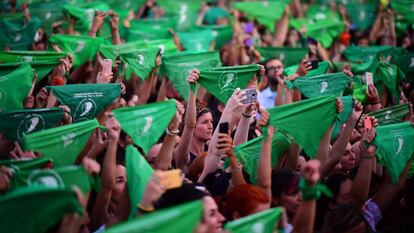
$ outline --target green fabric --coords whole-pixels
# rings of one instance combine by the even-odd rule
[[[204,52],[200,53],[178,53],[162,57],[161,74],[165,75],[171,82],[182,98],[187,99],[189,95],[190,87],[189,83],[186,81],[189,71],[196,69],[200,69],[213,67],[217,67],[221,66],[220,56],[218,52]]]
[[[375,55],[379,54],[378,55],[386,57],[390,55],[397,57],[401,54],[403,53],[403,48],[388,46],[379,46],[361,47],[352,45],[348,47],[343,51],[343,54],[349,61],[354,62],[360,63],[361,62],[367,62],[375,58]]]
[[[354,89],[352,93],[352,97],[353,95],[359,102],[364,103],[366,100],[366,86],[361,79],[361,76],[359,75],[354,75],[353,82]]]
[[[371,112],[367,115],[374,116],[378,121],[379,125],[385,125],[392,124],[401,123],[404,119],[410,112],[410,107],[408,103],[406,103],[382,109],[374,112]]]
[[[265,233],[273,233],[277,228],[278,223],[282,216],[282,208],[272,208],[267,210],[259,212],[255,214],[244,217],[227,223],[224,227],[225,230],[234,233],[256,232]]]
[[[220,49],[226,44],[232,40],[233,36],[233,28],[232,26],[216,25],[212,25],[206,26],[208,25],[203,25],[198,28],[211,30],[214,37],[215,43],[216,41],[215,48],[216,49]]]
[[[85,2],[73,4],[65,4],[63,7],[63,13],[68,16],[75,18],[75,30],[78,31],[83,34],[87,34],[91,28],[92,24],[95,14],[96,11],[101,11],[105,12],[110,10],[110,8],[106,3],[102,2],[96,2],[98,1],[94,2],[90,2],[86,3]]]
[[[121,53],[120,56],[121,61],[122,61],[130,67],[131,67],[135,74],[143,80],[144,80],[148,77],[150,73],[155,67],[155,61],[158,54],[160,50],[160,48],[156,47],[151,47],[143,49],[131,50],[127,53]]]
[[[287,67],[299,64],[308,52],[310,50],[307,48],[300,48],[278,47],[258,47],[257,49],[260,53],[263,61],[266,61],[273,58],[279,59],[283,63],[285,67]]]
[[[175,1],[167,0],[157,0],[157,3],[159,7],[163,8],[166,12],[167,14],[180,15],[185,15],[191,13],[197,13],[199,10],[201,6],[202,1],[200,0],[173,0]]]
[[[130,42],[123,44],[116,45],[108,44],[100,44],[99,48],[99,52],[106,58],[113,60],[117,57],[115,56],[122,54],[137,50],[144,48],[153,47],[158,47],[162,52],[163,50],[163,54],[168,54],[173,53],[177,51],[176,45],[174,44],[173,40],[169,39],[164,39],[160,40],[149,40],[145,41],[143,40]]]
[[[120,96],[121,92],[121,85],[118,83],[111,83],[107,84],[77,84],[58,86],[48,86],[48,90],[53,91],[53,94],[61,104],[68,106],[70,108],[72,117],[74,122],[77,122],[93,118],[98,116],[103,110],[114,102],[116,98]]]
[[[161,19],[155,19],[133,20],[130,21],[130,28],[127,29],[127,33],[126,40],[130,42],[138,40],[146,40],[163,39],[172,38],[168,31],[170,28],[174,28],[175,22],[164,18]]]
[[[414,52],[407,52],[403,54],[398,56],[396,59],[398,61],[396,61],[398,66],[406,76],[406,80],[407,79],[410,81],[414,81]]]
[[[244,13],[250,19],[256,18],[260,24],[264,25],[269,31],[274,32],[275,21],[279,20],[283,15],[284,10],[286,6],[290,1],[286,0],[280,1],[272,1],[262,2],[258,1],[252,2],[239,2],[235,3],[234,8]]]
[[[37,18],[32,18],[28,23],[24,23],[24,18],[18,19],[13,19],[15,20],[0,18],[0,49],[4,51],[4,48],[8,48],[11,50],[28,50],[32,43],[36,33],[42,22]]]
[[[310,37],[320,42],[323,47],[326,48],[330,47],[334,40],[342,33],[345,28],[343,22],[338,19],[334,19],[326,18],[318,20],[312,19],[291,19],[290,23],[296,30],[300,31],[304,25],[306,29],[304,36],[306,37]]]
[[[64,115],[64,111],[60,108],[54,107],[56,108],[34,109],[17,110],[0,112],[0,130],[1,134],[5,135],[9,141],[20,141],[24,135],[39,131],[57,126],[63,119]]]
[[[228,67],[208,68],[200,70],[200,76],[198,82],[205,88],[214,96],[222,102],[226,103],[233,93],[236,88],[244,89],[250,81],[259,70],[259,65],[254,64],[252,65],[234,66]]]
[[[319,62],[318,67],[318,68],[308,71],[307,75],[305,75],[305,77],[319,75],[325,74],[330,67],[330,66],[329,62],[325,61]],[[284,69],[284,73],[286,76],[290,76],[292,74],[296,73],[297,69],[299,65],[295,65],[287,67]]]
[[[100,43],[103,43],[103,39],[94,37],[75,35],[53,35],[49,40],[51,43],[56,44],[59,48],[68,53],[72,53],[74,60],[74,67],[78,67],[83,64],[90,59],[93,58],[98,50]]]
[[[167,101],[131,107],[119,108],[114,110],[114,115],[119,122],[122,128],[132,139],[135,144],[142,148],[146,155],[149,150],[158,140],[162,135],[176,112],[176,102],[172,100]]]
[[[343,104],[344,107],[342,112],[340,112],[337,116],[331,136],[332,139],[336,138],[339,135],[340,131],[340,127],[347,121],[351,114],[352,114],[354,105],[354,101],[352,96],[343,96],[345,97],[341,97]]]
[[[262,144],[263,137],[261,136],[256,138],[239,145],[234,148],[234,152],[238,161],[243,165],[243,169],[249,174],[250,182],[253,184],[257,184],[257,176],[258,162],[260,155]],[[276,165],[282,155],[289,149],[290,143],[289,139],[285,135],[278,131],[277,130],[273,137],[272,144],[271,158],[272,166],[273,167]]]
[[[127,182],[130,201],[131,207],[130,215],[135,215],[137,208],[137,206],[140,202],[142,198],[148,182],[150,178],[154,172],[153,168],[151,167],[145,159],[137,150],[134,146],[130,145],[126,149],[125,161],[126,171],[128,182]]]
[[[404,123],[393,124],[382,126],[376,127],[376,137],[374,143],[377,147],[377,154],[378,163],[385,166],[390,175],[391,179],[394,184],[398,182],[399,177],[404,169],[407,161],[412,157],[414,150],[414,127],[408,122],[402,122]]]
[[[6,166],[11,168],[15,171],[24,170],[30,170],[43,168],[47,166],[51,163],[51,160],[47,158],[41,157],[37,158],[21,160],[0,160],[0,166]]]
[[[19,109],[23,109],[23,104],[32,86],[33,78],[33,71],[30,65],[24,64],[10,73],[9,73],[0,77],[0,111]]]
[[[378,80],[382,80],[383,83],[393,95],[395,97],[399,97],[400,95],[399,85],[400,83],[405,77],[404,73],[399,69],[397,65],[392,64],[385,62],[380,62],[374,74],[372,75]],[[376,84],[375,81],[374,79],[374,83]]]
[[[209,51],[210,49],[211,44],[214,40],[213,30],[206,29],[204,30],[195,30],[188,32],[178,32],[177,34],[179,38],[181,43],[185,50],[194,51]]]
[[[217,20],[222,18],[226,18],[230,15],[228,11],[225,9],[221,7],[210,7],[205,13],[203,21],[205,23],[208,25],[215,25]]]
[[[295,79],[292,83],[288,80],[284,81],[289,84],[288,85],[289,88],[295,88],[299,89],[302,94],[307,98],[311,98],[322,95],[328,95],[341,96],[343,92],[349,85],[352,80],[351,78],[342,72],[332,73],[319,75],[315,76],[302,77]]]
[[[318,181],[315,186],[308,186],[308,185],[303,177],[302,176],[299,182],[299,188],[301,192],[302,199],[305,201],[314,200],[319,200],[322,195],[322,194],[328,197],[333,197],[333,194],[331,190],[325,185]]]
[[[56,66],[60,64],[60,59],[65,57],[68,55],[65,53],[54,52],[46,51],[7,51],[3,52],[0,52],[0,76],[9,73],[22,64],[29,64],[35,71],[38,76],[37,83],[39,82],[51,72]]]
[[[337,115],[336,110],[336,97],[332,96],[322,96],[273,108],[268,110],[270,114],[269,123],[288,135],[304,149],[306,153],[313,158],[315,157],[321,140],[332,124]]]
[[[363,3],[358,2],[354,2],[345,5],[346,10],[348,14],[351,19],[353,24],[357,26],[360,30],[364,30],[370,27],[374,24],[376,17],[377,4],[376,2],[372,2],[361,4]]]
[[[53,188],[71,188],[75,185],[80,188],[80,189],[85,195],[91,190],[91,186],[93,182],[93,179],[83,167],[77,166],[66,166],[61,168],[53,169],[43,169],[27,170],[23,171],[15,172],[11,178],[9,192],[23,187],[30,186],[43,186]]]
[[[82,214],[83,212],[83,208],[79,202],[76,194],[73,190],[47,187],[25,187],[12,192],[9,192],[0,197],[0,214],[3,218],[0,218],[0,232],[23,232],[28,233],[47,232],[51,228],[60,222],[65,214],[75,213]]]
[[[122,223],[113,227],[109,228],[106,232],[111,233],[142,233],[146,232],[169,233],[190,233],[195,232],[198,224],[202,218],[203,208],[203,204],[201,200],[197,201],[194,201],[154,212],[124,223]]]
[[[99,125],[96,119],[86,121],[63,126],[45,130],[26,135],[23,138],[23,146],[25,150],[41,151],[43,157],[52,159],[54,167],[60,167],[74,164],[78,156],[82,151],[92,133]]]
[[[414,6],[414,2],[413,2],[409,0],[394,0],[389,2],[391,2],[391,3],[392,8],[394,9],[396,13],[402,16],[402,20],[403,19],[412,24],[414,23],[414,17],[413,12]]]
[[[43,1],[45,2],[34,3],[36,4],[31,4],[29,8],[31,17],[36,17],[40,19],[42,23],[41,26],[49,36],[50,35],[52,34],[52,24],[61,20],[64,20],[63,8],[62,1],[49,1],[51,2]]]

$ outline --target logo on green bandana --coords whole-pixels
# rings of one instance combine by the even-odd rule
[[[64,187],[64,184],[62,179],[58,173],[57,173],[53,170],[34,170],[29,176],[27,182],[31,185],[35,184],[50,187]]]
[[[15,42],[19,42],[22,38],[22,34],[20,33],[16,33],[14,39]]]
[[[150,116],[147,116],[143,119],[145,119],[145,125],[141,132],[138,134],[141,136],[143,136],[147,134],[152,125],[153,119],[154,118]],[[137,128],[138,132],[139,132],[142,125],[142,124],[141,120],[138,120],[137,124],[138,130]]]
[[[145,61],[145,57],[144,54],[143,54],[139,52],[136,54],[136,58],[138,65],[143,65]]]
[[[253,233],[260,233],[264,232],[265,226],[263,222],[261,221],[259,221],[252,225],[252,229],[251,229]]]
[[[45,129],[45,122],[44,118],[40,115],[36,114],[31,114],[21,121],[18,127],[17,133],[17,137],[19,140],[26,134],[27,134]]]
[[[220,89],[220,94],[221,94],[226,91],[233,91],[237,86],[238,81],[237,78],[237,74],[234,72],[225,72],[219,77],[218,84],[218,85]]]
[[[7,101],[7,94],[1,87],[0,89],[0,110],[2,110],[2,106],[3,108],[6,103]]]
[[[327,91],[328,87],[328,82],[324,81],[322,83],[321,81],[320,88],[320,94],[325,93]]]
[[[366,16],[366,15],[364,11],[360,11],[359,18],[359,20],[364,20]]]
[[[47,12],[44,17],[46,19],[50,19],[52,15],[52,13],[51,12]]]
[[[389,75],[392,75],[390,76],[394,75],[394,71],[392,67],[389,67],[388,70]]]
[[[414,67],[414,57],[411,57],[411,62],[409,68]]]
[[[387,110],[385,113],[384,117],[384,121],[390,121],[394,119],[394,117],[391,110]]]
[[[78,120],[76,121],[89,119],[92,117],[93,117],[96,112],[96,103],[93,99],[89,98],[85,98],[79,103],[76,109],[74,116],[74,120]]]
[[[74,133],[70,133],[66,135],[62,135],[61,138],[63,142],[63,148],[66,148],[67,147],[74,142],[74,138],[76,138],[76,134]]]
[[[285,58],[285,54],[284,53],[280,53],[279,56],[279,60],[283,62]]]
[[[393,148],[394,154],[395,156],[399,156],[401,154],[403,147],[404,143],[404,139],[401,135],[397,135],[394,137],[393,144]]]
[[[35,60],[36,59],[32,56],[21,56],[16,59],[20,62],[31,62]]]
[[[78,42],[74,42],[76,43],[76,47],[74,51],[75,53],[79,52],[83,50],[86,44],[85,41],[76,41]]]

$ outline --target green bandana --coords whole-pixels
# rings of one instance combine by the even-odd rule
[[[32,43],[36,33],[42,22],[37,18],[33,18],[27,23],[22,23],[24,22],[23,18],[15,20],[0,19],[0,49],[3,50],[7,47],[11,50],[28,50]]]
[[[203,205],[202,201],[194,201],[187,203],[183,204],[157,211],[153,213],[147,214],[141,217],[115,226],[108,229],[106,232],[111,233],[142,233],[146,232],[169,233],[191,233],[195,232],[198,224],[202,218],[203,209]]]
[[[272,208],[267,210],[259,212],[255,214],[244,217],[227,223],[224,228],[227,231],[234,233],[254,232],[267,233],[273,233],[277,227],[279,220],[282,216],[282,208]]]
[[[334,40],[336,38],[340,35],[345,28],[343,22],[337,19],[324,18],[326,19],[315,20],[317,19],[292,19],[291,24],[296,30],[300,31],[304,25],[306,28],[305,36],[310,37],[320,42],[323,47],[326,48],[330,47]]]
[[[235,9],[243,12],[250,19],[257,19],[260,24],[264,25],[267,29],[273,33],[275,25],[275,21],[279,20],[283,16],[284,8],[290,1],[284,0],[282,1],[271,1],[261,2],[257,1],[253,2],[237,2],[234,6]]]
[[[180,15],[184,15],[190,13],[197,13],[199,10],[201,6],[202,1],[200,0],[177,0],[173,1],[167,0],[157,0],[157,3],[159,7],[163,8],[166,12],[168,14]]]
[[[30,170],[44,168],[48,166],[51,162],[51,160],[47,158],[41,157],[37,158],[21,160],[0,160],[0,166],[6,166],[11,168],[15,171],[26,170]]]
[[[150,73],[155,67],[155,61],[160,49],[156,47],[150,47],[150,48],[134,50],[127,52],[129,53],[124,53],[120,54],[120,58],[124,63],[128,64],[128,67],[131,67],[135,74],[143,80],[144,80],[148,77]]]
[[[31,4],[29,8],[31,17],[36,17],[40,19],[42,23],[42,27],[48,35],[51,35],[53,31],[52,26],[54,23],[64,19],[64,15],[62,11],[63,9],[62,2],[60,1],[53,1],[49,2],[43,1],[44,2],[34,3],[36,4]]]
[[[410,112],[409,108],[411,107],[408,105],[410,104],[406,103],[386,108],[373,112],[371,112],[367,115],[374,116],[378,121],[379,125],[385,125],[392,124],[401,123],[404,119]]]
[[[174,100],[167,101],[131,107],[119,108],[114,110],[115,117],[119,122],[123,130],[132,138],[133,142],[144,150],[145,154],[148,153],[149,149],[156,143],[170,122],[176,111],[176,104]]]
[[[56,44],[59,48],[68,53],[72,53],[74,60],[74,67],[78,67],[83,64],[90,59],[93,58],[98,50],[100,43],[104,43],[102,38],[98,38],[86,36],[72,35],[55,35],[48,39],[51,43]]]
[[[60,86],[49,86],[48,89],[51,90],[61,104],[68,106],[70,108],[72,117],[74,122],[77,122],[93,118],[99,115],[105,108],[113,103],[116,98],[120,96],[121,92],[121,85],[118,83],[110,83],[108,84],[76,84]]]
[[[353,24],[357,25],[360,30],[364,30],[370,27],[374,24],[376,17],[377,3],[375,2],[371,2],[362,4],[359,2],[351,2],[353,3],[346,4],[345,7],[347,12],[352,20]]]
[[[174,28],[175,22],[164,18],[161,19],[156,19],[134,20],[130,21],[130,28],[127,29],[126,36],[126,41],[130,42],[138,40],[146,40],[165,39],[172,38],[168,31],[170,28]]]
[[[65,4],[63,8],[63,12],[66,16],[67,15],[76,19],[75,24],[75,30],[78,31],[83,34],[87,34],[91,28],[92,24],[95,14],[96,11],[101,11],[105,12],[110,10],[110,8],[106,3],[100,2],[90,2],[86,3],[84,2],[80,2],[82,3],[77,3],[73,5],[69,4]]]
[[[75,166],[66,166],[61,168],[53,169],[41,169],[20,171],[13,174],[11,178],[10,186],[9,190],[11,191],[22,187],[31,186],[44,186],[52,188],[70,188],[75,185],[81,189],[84,194],[87,194],[91,189],[91,184],[93,183],[93,179],[83,167]]]
[[[205,29],[207,30],[195,30],[188,32],[178,32],[177,34],[179,38],[181,43],[185,50],[194,51],[209,51],[210,49],[211,43],[213,42],[214,38],[213,31],[211,30]]]
[[[228,100],[232,95],[235,89],[238,88],[244,89],[250,81],[259,70],[259,65],[254,64],[252,65],[248,65],[227,67],[209,68],[200,70],[200,76],[198,82],[205,88],[214,96],[222,102],[226,104]]]
[[[338,96],[342,95],[343,91],[348,87],[350,82],[352,81],[351,78],[342,72],[332,73],[306,77],[301,77],[292,82],[286,80],[285,82],[289,89],[295,88],[299,89],[304,96],[308,98],[312,98],[317,96],[326,95],[331,95]]]
[[[64,115],[64,111],[60,108],[55,108],[35,109],[19,110],[0,112],[0,132],[10,141],[20,141],[24,135],[39,131],[57,126],[63,119]]]
[[[340,131],[340,127],[347,121],[351,114],[352,114],[354,105],[354,101],[352,96],[343,96],[345,97],[341,97],[344,107],[343,111],[338,114],[336,119],[335,122],[333,130],[331,136],[332,139],[336,138],[339,135]]]
[[[414,16],[412,10],[413,8],[414,10],[414,4],[412,1],[406,0],[400,0],[398,1],[390,1],[393,9],[394,9],[397,14],[401,15],[404,20],[411,23],[412,25],[414,22]]]
[[[208,25],[215,25],[217,20],[222,18],[226,18],[230,15],[228,11],[225,9],[221,7],[210,7],[205,13],[203,21],[205,23]]]
[[[258,160],[259,160],[263,137],[261,136],[256,138],[235,147],[234,150],[237,160],[243,164],[243,168],[249,175],[251,184],[257,184],[257,178]],[[289,149],[290,143],[289,139],[277,130],[273,137],[272,144],[271,159],[272,157],[272,168],[276,165],[282,155]]]
[[[0,77],[0,111],[19,109],[23,109],[23,104],[32,86],[33,78],[33,71],[30,65],[24,64],[12,72],[6,75]]]
[[[345,56],[349,61],[358,63],[363,62],[367,62],[373,60],[377,54],[380,56],[388,57],[386,56],[391,55],[394,57],[398,57],[403,51],[403,49],[401,48],[389,46],[377,46],[363,47],[355,46],[351,45],[344,50],[343,53]]]
[[[38,76],[37,83],[49,74],[56,66],[60,64],[60,59],[66,57],[66,53],[62,53],[46,51],[7,51],[5,52],[0,52],[0,69],[0,75],[4,75],[12,71],[22,64],[30,64],[35,71]]]
[[[50,229],[61,221],[65,214],[77,213],[82,215],[83,211],[83,208],[79,202],[75,191],[67,189],[44,187],[24,187],[12,192],[9,192],[2,196],[0,196],[0,213],[2,217],[0,221],[0,232],[23,232],[27,233],[44,232],[48,232]]]
[[[405,77],[404,73],[399,69],[397,65],[391,64],[387,62],[380,62],[373,76],[377,80],[373,80],[375,81],[381,80],[383,83],[393,95],[395,97],[399,97],[401,92],[400,93],[399,84]]]
[[[277,59],[281,61],[284,65],[286,67],[287,67],[299,64],[308,52],[309,48],[300,48],[278,47],[259,47],[258,50],[262,56],[262,60],[266,61],[270,59]]]
[[[155,47],[159,48],[163,53],[163,54],[168,53],[172,53],[177,51],[177,49],[173,41],[174,40],[166,39],[162,39],[164,40],[148,41],[138,41],[130,42],[123,44],[116,45],[108,44],[100,44],[99,51],[104,57],[113,60],[119,55],[129,53],[130,51],[134,51],[138,50],[142,48]]]
[[[131,207],[131,213],[130,211],[131,216],[136,213],[137,205],[141,202],[142,197],[150,178],[154,172],[152,168],[141,154],[137,150],[133,145],[129,145],[126,150],[126,163],[125,163],[128,182],[127,182]]]
[[[217,67],[221,66],[220,56],[218,52],[205,52],[201,53],[179,53],[171,55],[165,56],[162,57],[161,73],[167,77],[170,80],[177,91],[184,99],[187,99],[190,91],[190,86],[186,80],[189,72],[194,69],[200,69],[213,67]]]
[[[414,52],[408,52],[401,55],[396,58],[398,67],[403,71],[406,76],[406,80],[407,79],[411,81],[414,81]]]
[[[318,67],[318,68],[308,71],[308,72],[305,76],[305,77],[319,75],[325,74],[330,67],[330,66],[329,62],[325,61],[319,62]],[[297,70],[299,65],[295,65],[287,67],[284,69],[284,73],[286,76],[290,76],[292,74],[296,73]]]
[[[203,25],[198,27],[202,29],[207,29],[212,31],[214,37],[215,43],[216,41],[215,49],[220,49],[226,44],[231,41],[231,40],[233,37],[233,26],[215,25],[206,26],[208,25]]]
[[[96,119],[86,121],[63,126],[45,130],[26,135],[23,138],[24,149],[27,150],[40,151],[43,157],[50,158],[52,159],[54,167],[60,167],[74,164],[78,156],[82,151],[94,129],[98,127],[99,125]]]
[[[402,122],[404,123],[386,125],[377,127],[376,130],[377,135],[374,142],[377,147],[377,155],[378,163],[384,165],[389,173],[392,181],[394,184],[398,182],[399,177],[403,171],[405,167],[407,161],[412,157],[414,150],[414,127],[408,122]]]
[[[337,115],[336,110],[336,98],[333,96],[322,96],[273,108],[268,110],[270,114],[269,123],[288,135],[302,147],[308,155],[313,158],[316,156],[320,142],[334,121]]]

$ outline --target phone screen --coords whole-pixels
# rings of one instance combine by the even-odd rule
[[[228,134],[229,134],[229,126],[228,122],[223,122],[219,124],[219,133]]]

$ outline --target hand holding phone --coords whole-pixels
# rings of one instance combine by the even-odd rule
[[[311,67],[311,70],[317,69],[318,67],[318,60],[316,59],[311,59],[313,60],[309,60],[310,64],[309,66]]]
[[[244,104],[248,104],[253,103],[257,101],[257,96],[258,94],[256,88],[251,88],[242,90],[245,94],[245,99],[241,102]]]
[[[365,79],[367,87],[371,84],[374,85],[373,78],[373,74],[370,72],[366,72],[365,75]],[[367,90],[368,92],[368,87]]]
[[[228,122],[223,122],[219,124],[219,133],[228,134],[229,134],[229,126]]]
[[[103,68],[102,73],[107,74],[112,74],[112,60],[110,59],[104,59],[103,64]]]

